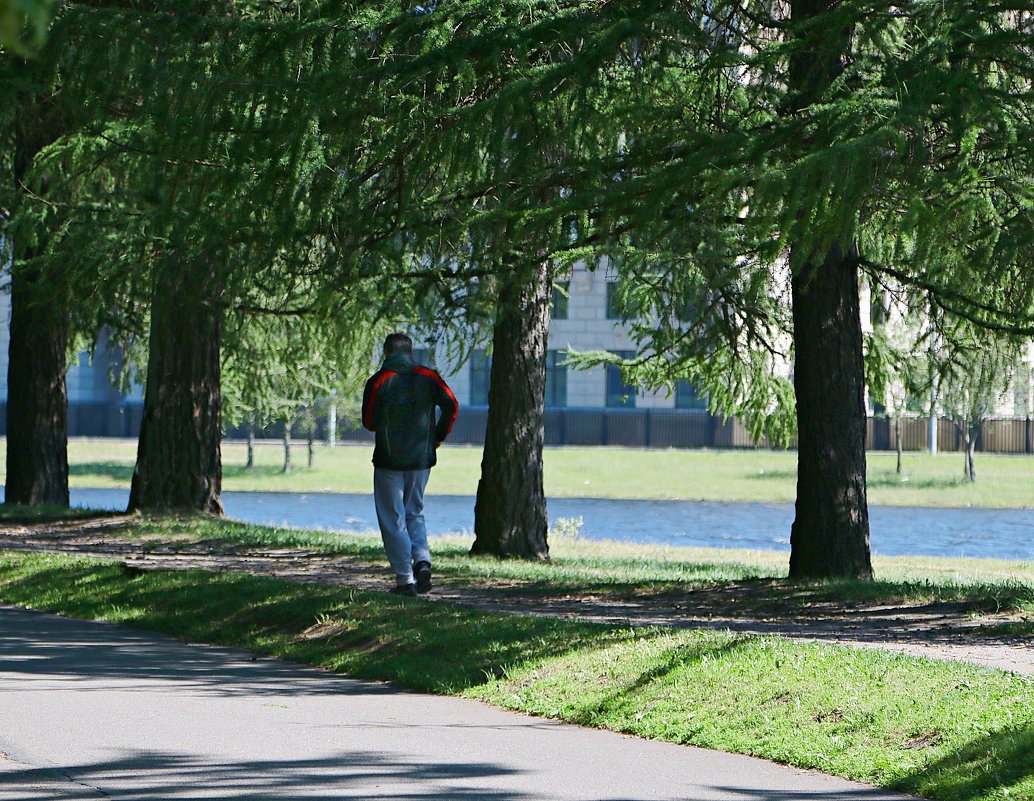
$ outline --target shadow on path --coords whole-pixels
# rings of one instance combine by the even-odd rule
[[[498,801],[549,801],[549,794],[503,787],[487,788],[484,783],[508,785],[523,772],[490,762],[453,763],[446,765],[411,764],[378,752],[347,753],[316,759],[219,761],[163,752],[131,751],[108,760],[40,768],[22,766],[0,773],[5,785],[32,787],[62,778],[82,790],[93,789],[97,798],[140,799],[208,799],[216,801],[245,798],[254,800],[305,801],[312,799],[390,798],[405,801],[422,799]],[[836,791],[766,790],[692,783],[688,776],[686,791],[679,801],[887,801],[887,791],[862,787]],[[586,788],[585,801],[642,801],[642,796],[628,797]],[[38,796],[0,793],[4,801],[38,801]]]
[[[275,659],[258,657],[245,651],[208,645],[191,645],[157,634],[137,632],[126,627],[58,618],[42,613],[0,607],[0,678],[7,674],[29,675],[64,685],[99,679],[111,681],[122,690],[152,693],[166,688],[180,690],[186,685],[193,693],[221,696],[243,695],[396,694],[403,691],[387,685],[353,682],[329,673],[324,677],[307,668],[297,667]],[[55,632],[67,631],[69,636],[53,637]],[[190,657],[184,658],[184,648],[189,649]],[[45,621],[46,629],[35,621]]]

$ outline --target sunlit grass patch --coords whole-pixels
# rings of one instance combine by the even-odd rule
[[[778,502],[792,503],[796,492],[796,452],[765,449],[704,450],[567,447],[547,447],[544,453],[546,494],[550,497],[565,497]],[[1034,507],[1034,457],[977,453],[978,482],[963,481],[961,453],[905,453],[903,475],[896,474],[896,456],[891,453],[868,453],[869,501],[874,504],[959,507]],[[245,446],[241,443],[223,443],[224,490],[370,493],[372,486],[371,445],[343,444],[335,448],[317,447],[314,469],[305,467],[302,448],[289,475],[281,472],[282,448],[279,441],[265,440],[255,447],[255,467],[245,470]],[[136,454],[136,441],[114,439],[72,439],[69,444],[71,484],[80,487],[128,487]],[[431,494],[474,496],[480,472],[481,448],[473,446],[445,445],[428,487]],[[6,444],[0,438],[0,452]]]

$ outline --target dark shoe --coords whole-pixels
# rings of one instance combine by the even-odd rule
[[[416,589],[418,593],[426,593],[430,591],[432,587],[432,581],[431,566],[429,562],[422,561],[415,564],[414,569],[414,575],[416,579]]]
[[[395,587],[389,591],[393,594],[401,595],[407,597],[417,597],[417,585],[413,583],[408,584],[395,586]]]

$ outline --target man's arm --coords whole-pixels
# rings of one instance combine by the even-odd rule
[[[366,383],[364,390],[362,404],[362,413],[361,417],[363,427],[370,431],[375,431],[374,424],[374,409],[375,397],[374,384],[378,374],[374,374]]]
[[[458,411],[458,403],[453,393],[437,371],[422,367],[416,367],[416,371],[432,380],[435,387],[435,403],[441,410],[441,415],[437,423],[435,434],[436,445],[444,441],[450,432],[456,419]]]

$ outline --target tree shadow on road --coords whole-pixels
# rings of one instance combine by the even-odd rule
[[[142,799],[204,798],[219,801],[244,798],[301,801],[318,798],[390,797],[399,800],[441,798],[495,801],[522,801],[531,797],[522,792],[485,788],[484,782],[514,777],[519,771],[491,762],[455,762],[419,764],[377,751],[343,752],[320,758],[298,759],[224,760],[157,751],[133,751],[114,759],[41,768],[26,766],[0,772],[6,789],[3,797],[8,800],[19,787],[25,787],[25,801],[37,801],[39,795],[33,788],[46,783],[64,783],[80,792],[94,788],[97,798]],[[199,786],[204,788],[203,796],[198,795]]]
[[[60,764],[50,768],[20,766],[0,773],[5,785],[4,799],[38,801],[38,794],[32,788],[45,784],[75,788],[77,798],[161,799],[198,798],[198,787],[204,787],[204,798],[219,801],[242,798],[284,801],[307,801],[318,798],[359,798],[384,797],[404,801],[416,801],[429,799],[495,801],[554,801],[559,798],[605,798],[609,801],[806,801],[893,801],[901,797],[886,790],[861,786],[835,790],[767,789],[731,785],[726,775],[724,784],[710,784],[702,777],[689,777],[670,793],[644,790],[632,793],[614,793],[605,786],[607,770],[599,777],[600,787],[586,787],[576,795],[570,787],[560,792],[533,777],[536,772],[517,769],[495,761],[417,762],[399,755],[373,751],[344,751],[325,757],[301,759],[219,760],[169,752],[134,751],[109,760]],[[612,764],[610,771],[622,771],[624,767]],[[26,796],[14,795],[24,786]]]

